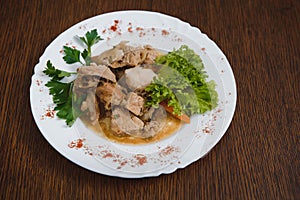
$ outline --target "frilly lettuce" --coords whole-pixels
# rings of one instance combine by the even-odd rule
[[[214,81],[205,81],[209,77],[204,70],[204,66],[200,57],[191,49],[188,46],[184,45],[177,50],[172,51],[165,55],[156,58],[156,65],[162,65],[158,73],[158,77],[151,84],[146,87],[149,96],[146,102],[146,106],[158,106],[159,103],[163,101],[167,101],[169,106],[173,107],[173,114],[180,115],[185,114],[189,116],[196,114],[200,114],[213,109],[217,106],[218,99],[218,95],[215,89],[216,85]]]

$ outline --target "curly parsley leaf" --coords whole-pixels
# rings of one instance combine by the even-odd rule
[[[56,69],[53,65],[49,59],[46,64],[46,66],[47,66],[43,72],[50,77],[52,77],[53,80],[60,80],[64,78],[64,77],[68,77],[72,75],[73,74],[77,74],[74,72],[67,72],[62,70]]]
[[[65,55],[63,58],[66,63],[68,64],[72,64],[77,62],[81,62],[79,63],[83,64],[80,60],[80,56],[81,52],[78,50],[77,49],[66,46],[63,46],[63,48]]]

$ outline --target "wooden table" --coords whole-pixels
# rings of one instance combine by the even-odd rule
[[[292,0],[230,0],[226,1],[192,0],[184,1],[180,0],[164,1],[158,0],[128,1],[114,0],[92,1],[85,0],[75,1],[62,1],[13,0],[2,2],[0,8],[1,24],[0,45],[0,68],[1,80],[0,84],[1,126],[0,145],[1,149],[0,182],[1,199],[300,199],[299,137],[300,129],[300,109],[299,105],[300,93],[300,28],[300,1]],[[123,179],[94,173],[74,164],[65,158],[49,145],[40,132],[33,119],[30,107],[29,90],[34,67],[50,42],[62,32],[76,23],[93,16],[112,11],[126,9],[150,10],[168,14],[179,18],[197,27],[215,41],[227,56],[234,72],[237,84],[238,98],[236,110],[232,123],[224,137],[207,156],[183,169],[178,170],[171,174],[152,178],[136,179]]]

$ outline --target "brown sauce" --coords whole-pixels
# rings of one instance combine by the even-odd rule
[[[123,136],[118,136],[114,134],[113,133],[110,129],[110,119],[108,118],[103,119],[98,123],[100,124],[92,125],[85,120],[84,119],[82,120],[88,128],[89,128],[98,134],[105,137],[114,142],[125,144],[134,144],[132,145],[141,144],[147,144],[156,142],[166,138],[170,136],[177,131],[181,127],[182,123],[181,121],[169,114],[168,114],[166,119],[166,123],[164,128],[158,133],[154,137],[146,138],[142,138],[134,137],[129,135]]]

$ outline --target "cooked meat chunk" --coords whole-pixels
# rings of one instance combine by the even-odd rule
[[[91,64],[91,66],[83,66],[78,68],[78,72],[77,70],[79,76],[94,76],[103,78],[109,80],[113,82],[116,82],[116,78],[114,73],[106,66],[105,65],[101,65]]]
[[[128,52],[126,55],[125,53],[124,60],[123,62],[127,64],[125,65],[132,66],[136,66],[142,63],[143,59],[142,61],[141,55],[141,51],[140,50],[138,51],[134,51]]]
[[[154,112],[155,112],[155,108],[153,107],[149,107],[151,108],[144,109],[144,111],[141,117],[142,120],[145,121],[150,121]]]
[[[144,56],[143,63],[146,64],[154,64],[154,62],[155,58],[161,55],[162,54],[158,51],[154,49],[149,45],[144,46],[145,50],[146,48],[145,54],[145,58]]]
[[[82,102],[80,106],[80,110],[84,112],[93,125],[96,123],[99,117],[100,113],[99,105],[97,101],[96,94],[104,103],[112,101],[108,98],[112,95],[109,96],[110,88],[111,90],[113,84],[108,83],[103,87],[101,92],[97,91],[96,87],[99,83],[101,77],[112,82],[117,82],[115,76],[107,66],[101,65],[98,66],[92,63],[91,66],[84,66],[78,68],[78,74],[76,79],[74,83],[73,90],[74,94],[79,98],[83,96],[87,98]],[[101,93],[106,95],[98,95]]]
[[[152,114],[151,119],[150,121],[145,123],[143,134],[143,137],[147,138],[148,137],[152,137],[156,135],[165,125],[166,121],[165,121],[167,116],[166,112],[163,107],[159,106],[156,110],[155,108],[154,111]]]
[[[105,105],[105,109],[108,110],[110,109],[111,105],[115,106],[116,105],[120,105],[123,100],[125,103],[125,99],[126,95],[123,92],[124,88],[123,88],[118,84],[117,84],[105,82],[96,88],[96,94],[99,98]]]
[[[115,134],[120,135],[130,135],[135,137],[146,138],[152,137],[159,133],[159,132],[165,125],[166,114],[165,110],[161,107],[158,108],[150,111],[151,112],[153,112],[151,118],[149,122],[144,122],[139,118],[133,115],[127,110],[121,107],[115,107],[112,111],[111,128],[114,132]]]
[[[97,86],[100,79],[100,77],[85,75],[79,73],[74,83],[74,86],[79,89],[83,89],[94,88]]]
[[[143,98],[135,93],[133,92],[131,92],[127,95],[126,100],[127,98],[126,105],[125,107],[130,111],[136,115],[140,115],[142,110],[144,107],[144,102],[145,104],[144,98]]]
[[[96,92],[96,94],[99,98],[101,102],[102,100],[103,104],[104,102],[105,108],[106,109],[108,110],[111,104],[112,94],[115,88],[115,84],[110,83],[106,82],[104,83],[103,84],[103,85],[97,87]]]
[[[154,49],[149,45],[147,45],[143,47],[135,47],[127,45],[125,44],[129,42],[124,41],[122,42],[121,42],[112,49],[106,51],[100,55],[95,57],[92,57],[92,61],[98,64],[102,64],[110,66],[112,68],[120,68],[125,66],[129,66],[134,67],[143,63],[146,64],[153,64],[156,57],[160,55],[160,54],[161,53]]]
[[[145,138],[152,137],[156,135],[161,129],[161,127],[160,122],[156,121],[150,121],[152,122],[147,122],[144,127],[143,136]]]
[[[104,52],[98,56],[95,56],[91,58],[93,62],[94,62],[100,65],[100,64],[109,65],[107,66],[111,65],[111,63],[119,61],[123,59],[124,53],[124,49],[126,45],[127,42],[124,42],[124,41],[120,43],[113,48]]]
[[[151,83],[155,76],[156,77],[158,76],[150,69],[145,69],[141,67],[134,67],[136,68],[132,68],[125,70],[125,78],[127,86],[133,91],[137,89],[145,88],[145,87]]]
[[[114,89],[111,103],[113,106],[122,104],[122,102],[125,102],[126,94],[124,93],[127,93],[125,88],[124,88],[118,84],[116,84],[116,87]]]
[[[92,90],[88,90],[87,93],[86,99],[82,102],[81,107],[81,111],[83,111],[84,112],[88,110],[87,114],[91,123],[92,124],[93,124],[97,123],[98,117],[100,113],[97,101],[95,95],[94,91]]]
[[[144,126],[144,122],[138,118],[134,116],[131,115],[128,110],[125,109],[120,107],[114,107],[114,109],[112,109],[111,128],[111,130],[115,132],[115,134],[120,135],[126,133],[124,134],[134,135],[138,135],[138,133],[142,130]]]

